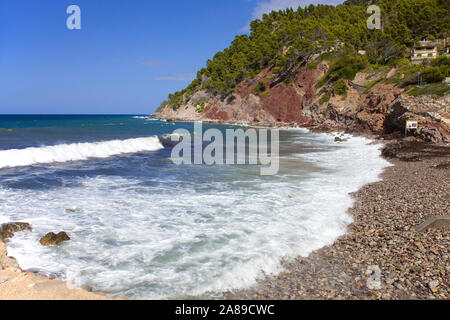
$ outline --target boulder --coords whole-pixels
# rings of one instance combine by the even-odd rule
[[[92,287],[87,285],[84,285],[79,288],[88,292],[93,292],[93,288]]]
[[[10,238],[14,237],[14,233],[27,230],[32,231],[32,227],[29,223],[21,222],[15,222],[11,223],[6,223],[1,225],[0,230],[0,241],[5,241]]]
[[[40,239],[40,242],[43,246],[58,245],[63,242],[66,241],[71,240],[69,236],[65,232],[61,232],[57,234],[51,232],[47,234]]]
[[[339,143],[346,142],[349,140],[344,138],[339,137],[335,137],[334,141]]]

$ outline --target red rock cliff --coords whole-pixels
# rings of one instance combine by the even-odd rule
[[[419,121],[420,127],[415,136],[429,142],[450,143],[449,122],[449,114],[446,107],[450,105],[450,95],[439,99],[428,97],[408,97],[402,94],[402,90],[391,84],[379,83],[365,93],[364,86],[348,81],[349,89],[345,98],[334,96],[327,102],[320,103],[321,92],[316,87],[317,82],[326,73],[328,66],[322,61],[315,70],[302,65],[288,82],[277,79],[268,68],[255,77],[244,81],[236,88],[236,92],[224,98],[210,96],[206,91],[199,91],[177,109],[167,106],[157,117],[169,120],[221,122],[268,126],[287,126],[316,127],[326,130],[341,130],[374,134],[390,137],[401,137],[405,121],[412,118]],[[364,79],[367,75],[359,74],[356,79]]]

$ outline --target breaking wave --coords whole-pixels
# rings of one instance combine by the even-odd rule
[[[90,158],[105,158],[116,155],[148,151],[156,151],[164,148],[157,136],[152,137],[138,138],[131,139],[106,141],[90,143],[84,143],[66,144],[51,146],[37,147],[33,147],[22,149],[13,149],[0,151],[0,168],[27,166],[37,164],[86,160]]]

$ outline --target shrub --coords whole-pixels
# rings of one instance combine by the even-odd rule
[[[341,78],[335,83],[334,88],[334,93],[337,95],[344,95],[347,93],[348,87],[344,79]]]
[[[313,70],[317,69],[317,63],[316,61],[312,61],[314,62],[309,63],[307,67],[309,68],[307,69]]]
[[[330,99],[330,95],[327,93],[326,93],[320,98],[319,103],[320,104],[322,104],[328,102]]]
[[[411,62],[407,59],[405,58],[401,58],[403,59],[399,59],[396,61],[396,65],[400,68],[408,68],[410,66]]]
[[[194,103],[194,104],[195,107],[202,106],[203,108],[208,101],[208,99],[206,98],[202,98],[198,100]]]
[[[445,77],[445,75],[441,69],[442,68],[436,67],[431,67],[427,68],[423,71],[422,76],[423,81],[428,83],[441,82]]]
[[[365,89],[364,93],[368,93],[374,86],[384,80],[383,78],[379,78],[379,79],[374,80],[370,82],[366,85],[366,91]]]
[[[448,56],[440,56],[435,59],[432,60],[431,63],[432,66],[439,66],[437,67],[446,66],[450,66],[450,57]]]
[[[262,92],[261,97],[263,97],[263,98],[268,96],[269,94],[270,96],[270,91],[267,91],[263,93]]]
[[[256,95],[257,95],[265,91],[266,87],[266,85],[264,81],[259,81],[257,85],[253,88],[252,92]]]
[[[345,56],[333,62],[330,67],[327,78],[332,81],[335,81],[341,78],[348,80],[353,80],[358,72],[366,67],[368,63],[365,57],[355,56]]]
[[[414,86],[410,91],[406,92],[411,96],[430,95],[436,98],[438,98],[450,93],[450,86],[444,83],[433,83],[428,85],[420,86]]]
[[[156,110],[155,112],[162,112],[164,108],[168,105],[169,102],[166,99],[165,102],[164,100]]]

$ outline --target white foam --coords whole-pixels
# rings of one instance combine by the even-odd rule
[[[133,119],[140,119],[148,121],[159,121],[158,119],[150,117],[151,116],[133,116]]]
[[[147,151],[154,151],[164,148],[157,137],[149,137],[147,138],[140,138],[89,143],[84,143],[66,144],[51,146],[46,146],[37,148],[33,147],[24,149],[13,149],[0,151],[0,168],[11,167],[27,166],[35,164],[44,164],[58,162],[62,162],[86,160],[90,158],[106,158],[111,156],[129,153],[133,153]]]
[[[364,184],[377,181],[382,170],[389,164],[380,157],[379,146],[363,138],[352,138],[346,143],[336,144],[333,136],[309,134],[300,139],[316,139],[317,144],[328,144],[330,151],[296,155],[300,167],[303,162],[314,162],[325,169],[305,176],[296,167],[289,169],[282,164],[289,159],[282,159],[280,176],[262,178],[245,168],[220,167],[216,170],[230,170],[234,178],[228,182],[213,179],[206,185],[199,184],[196,180],[184,181],[171,176],[152,179],[153,186],[143,186],[142,181],[111,176],[101,176],[94,178],[80,178],[79,184],[68,187],[40,191],[28,190],[0,189],[0,211],[6,215],[1,222],[14,221],[29,221],[33,227],[33,232],[18,233],[8,245],[9,253],[17,258],[23,268],[38,268],[61,275],[75,283],[91,285],[97,290],[113,293],[124,293],[132,297],[153,299],[177,298],[251,286],[263,273],[270,274],[281,271],[280,259],[310,254],[314,250],[332,243],[345,232],[352,219],[347,210],[354,202],[348,193],[358,190]],[[66,230],[73,239],[62,246],[45,248],[39,245],[39,237],[50,231],[56,232]],[[65,212],[66,208],[77,209],[72,213]],[[235,170],[242,170],[243,175],[237,175]]]

